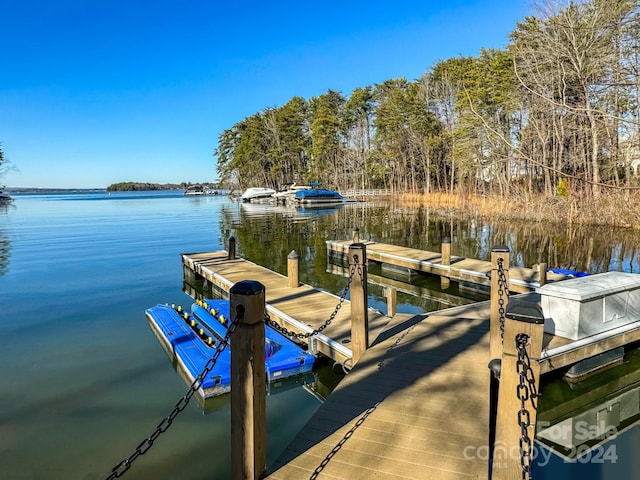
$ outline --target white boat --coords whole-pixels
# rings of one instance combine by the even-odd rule
[[[185,190],[184,194],[187,195],[193,196],[194,195],[203,195],[206,193],[205,192],[201,186],[190,186]]]
[[[242,202],[249,202],[262,199],[274,197],[273,196],[276,192],[274,189],[262,187],[252,187],[245,190],[245,191],[240,198]]]
[[[284,203],[295,200],[296,192],[313,188],[307,185],[298,185],[295,183],[292,184],[285,189],[281,191],[275,193],[273,196],[276,200]]]
[[[12,197],[6,192],[4,190],[0,190],[0,201],[9,200],[11,200]]]

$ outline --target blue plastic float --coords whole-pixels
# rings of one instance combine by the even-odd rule
[[[171,357],[176,360],[191,384],[202,371],[221,343],[226,334],[229,323],[229,300],[207,300],[192,304],[190,313],[178,307],[161,304],[146,310],[146,315],[154,331]],[[289,339],[265,324],[265,368],[268,382],[311,372],[315,358]],[[214,366],[202,381],[199,392],[205,399],[228,393],[231,388],[231,349],[229,345],[219,356]]]
[[[559,268],[548,268],[547,271],[550,272],[557,274],[570,276],[573,277],[580,277],[589,276],[590,274],[586,272],[582,272],[574,270]]]

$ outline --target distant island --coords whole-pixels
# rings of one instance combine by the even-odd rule
[[[106,190],[111,192],[116,191],[140,191],[163,190],[170,190],[185,189],[186,187],[184,183],[180,184],[162,184],[143,182],[120,182],[109,185]]]

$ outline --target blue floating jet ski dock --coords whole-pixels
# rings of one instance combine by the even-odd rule
[[[162,304],[147,309],[145,313],[152,329],[176,367],[189,384],[193,383],[220,345],[227,332],[230,306],[228,300],[206,300],[193,303],[190,313],[179,307]],[[268,383],[311,372],[315,358],[292,341],[265,324],[265,367]],[[231,348],[227,346],[219,356],[214,366],[202,381],[198,393],[205,399],[229,393],[231,387]]]

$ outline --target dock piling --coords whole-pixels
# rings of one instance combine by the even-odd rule
[[[542,286],[546,284],[547,282],[547,263],[539,263],[538,269],[539,277],[539,285]]]
[[[396,315],[397,305],[397,289],[394,287],[388,286],[384,288],[387,302],[387,317],[392,317]]]
[[[246,280],[234,284],[230,290],[230,303],[231,315],[237,314],[237,327],[232,336],[231,351],[231,411],[231,474],[233,480],[248,480],[260,478],[266,469],[266,393],[265,352],[265,287],[257,281]]]
[[[287,264],[287,268],[288,284],[289,288],[295,288],[299,287],[299,256],[295,250],[292,250],[288,256]]]
[[[509,480],[515,478],[529,479],[534,455],[534,444],[540,374],[539,360],[541,356],[544,332],[544,316],[537,304],[522,302],[512,302],[507,309],[504,331],[504,342],[500,365],[500,374],[497,411],[495,422],[495,443],[492,447],[493,459],[490,468],[492,472],[491,480]]]
[[[360,242],[359,235],[359,228],[357,227],[355,227],[352,232],[352,243],[358,243]]]
[[[368,329],[368,300],[366,246],[361,243],[354,243],[349,248],[349,264],[353,271],[353,276],[350,287],[351,313],[351,332],[352,354],[352,361],[354,365],[369,346]]]
[[[235,260],[236,258],[236,241],[235,237],[231,236],[229,239],[228,250],[228,259],[231,260]]]
[[[441,264],[445,266],[450,266],[451,262],[451,239],[448,237],[443,237],[441,244]],[[450,284],[450,280],[449,276],[441,276],[441,288],[445,289],[449,288]]]
[[[504,325],[504,316],[509,300],[509,249],[505,246],[496,246],[492,249],[491,256],[491,279],[490,301],[491,305],[490,314],[490,359],[500,358],[502,354],[502,341]]]

